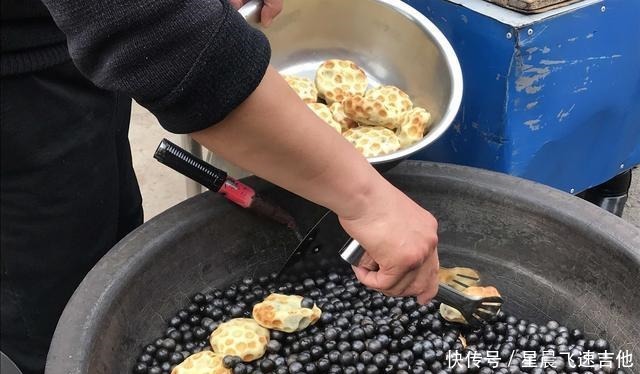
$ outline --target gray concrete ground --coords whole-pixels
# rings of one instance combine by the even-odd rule
[[[142,191],[145,214],[145,220],[149,219],[161,212],[185,199],[186,195],[186,186],[184,178],[153,159],[153,153],[162,138],[165,137],[180,145],[178,136],[170,134],[161,128],[154,117],[142,107],[134,103],[130,133],[130,138],[134,165]],[[623,218],[640,228],[640,168],[635,173],[632,187]]]
[[[165,131],[158,123],[154,116],[145,109],[134,102],[131,119],[129,135],[131,145],[134,168],[140,185],[143,198],[143,206],[146,221],[186,198],[186,186],[184,177],[156,161],[152,156],[163,137],[179,145],[179,137]]]

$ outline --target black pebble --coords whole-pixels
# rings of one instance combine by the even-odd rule
[[[310,298],[306,297],[302,299],[301,303],[301,307],[303,308],[307,308],[312,309],[315,304],[314,300]]]
[[[184,359],[183,354],[179,352],[175,352],[171,354],[169,361],[172,364],[177,364],[181,363]]]
[[[273,292],[293,293],[303,296],[301,306],[311,308],[316,305],[323,310],[319,322],[301,331],[290,334],[272,330],[265,357],[250,363],[245,363],[237,357],[225,357],[223,361],[235,373],[418,373],[441,374],[472,373],[542,373],[541,369],[521,368],[523,361],[522,350],[568,352],[575,361],[587,351],[603,352],[612,350],[607,341],[601,338],[586,339],[581,330],[571,330],[555,321],[526,321],[503,312],[480,328],[465,327],[444,321],[438,314],[439,303],[435,301],[421,306],[412,298],[388,297],[378,292],[364,288],[351,273],[332,272],[326,275],[316,269],[299,277],[287,276],[279,280],[275,274],[254,279],[246,278],[224,289],[194,294],[187,306],[166,322],[163,338],[143,347],[132,370],[134,374],[169,374],[172,369],[191,354],[210,348],[208,338],[220,323],[239,317],[249,317],[254,304]],[[498,351],[501,363],[494,371],[484,360],[479,369],[458,364],[455,368],[448,368],[446,353],[454,349],[465,355],[467,351],[474,350],[485,356],[487,350]],[[565,367],[563,358],[556,358],[556,371],[545,371],[550,374],[567,372],[589,374],[588,369],[574,370]],[[464,335],[467,344],[466,351],[459,338]],[[592,371],[599,374],[606,371],[597,368]],[[511,367],[505,364],[513,357]]]
[[[228,355],[223,358],[223,366],[227,368],[233,368],[243,361],[240,357]]]
[[[140,362],[134,366],[133,373],[136,374],[147,374],[148,372],[148,368],[147,364]]]
[[[243,363],[238,363],[233,369],[233,374],[246,374],[250,372],[247,370],[247,366]]]
[[[192,296],[191,300],[194,304],[199,305],[203,305],[206,301],[206,296],[200,293],[196,293],[196,294]]]
[[[166,362],[169,360],[170,354],[168,350],[164,348],[157,349],[155,357],[158,362]]]
[[[198,326],[193,330],[193,334],[195,339],[200,340],[207,338],[209,335],[209,331],[206,330],[202,327]]]
[[[298,362],[292,362],[288,367],[290,373],[302,373],[304,370],[304,365]]]

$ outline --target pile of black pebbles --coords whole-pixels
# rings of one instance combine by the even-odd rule
[[[303,331],[290,334],[272,331],[266,354],[260,359],[250,363],[243,363],[237,357],[225,356],[224,363],[236,374],[251,373],[455,373],[624,373],[617,366],[616,356],[606,339],[587,340],[580,330],[564,327],[553,321],[538,325],[503,313],[480,329],[448,323],[438,314],[439,302],[432,302],[422,307],[412,298],[395,298],[364,288],[350,272],[325,274],[319,273],[281,280],[273,276],[256,279],[247,278],[227,288],[193,295],[189,304],[168,321],[168,326],[162,337],[144,347],[132,371],[136,374],[167,374],[190,355],[209,348],[208,336],[221,323],[233,318],[250,317],[253,306],[271,293],[302,295],[313,300],[322,310],[321,320]]]

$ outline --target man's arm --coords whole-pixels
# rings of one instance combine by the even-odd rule
[[[67,37],[70,56],[80,71],[99,87],[127,94],[152,112],[168,131],[182,134],[200,130],[220,121],[253,92],[263,77],[270,60],[270,46],[264,34],[248,25],[227,0],[134,0],[43,0],[57,24]]]
[[[436,294],[437,283],[436,222],[432,216],[383,179],[350,144],[312,113],[274,70],[268,68],[270,50],[265,36],[247,24],[226,0],[187,0],[178,2],[170,0],[135,1],[121,0],[44,0],[58,25],[67,35],[70,54],[80,71],[100,87],[127,93],[152,112],[164,127],[175,133],[192,133],[196,140],[232,162],[272,182],[335,211],[346,230],[366,248],[368,255],[379,264],[381,270],[372,272],[362,268],[355,269],[357,277],[366,285],[393,295],[419,295],[418,300],[422,302]]]
[[[434,296],[437,289],[438,260],[436,250],[437,240],[435,219],[384,179],[351,144],[309,110],[274,69],[269,68],[260,85],[238,108],[217,125],[192,134],[197,141],[226,159],[272,182],[336,212],[346,230],[365,247],[369,256],[380,265],[380,271],[372,272],[362,268],[356,268],[356,275],[366,285],[393,295],[419,295],[418,300],[423,303]]]

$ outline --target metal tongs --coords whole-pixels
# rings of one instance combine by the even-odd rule
[[[438,292],[435,298],[442,303],[450,306],[456,309],[461,313],[468,323],[476,325],[488,321],[499,313],[504,300],[500,296],[484,297],[480,297],[468,295],[462,293],[447,284],[439,282]],[[371,268],[373,264],[362,261],[365,251],[356,240],[350,239],[344,247],[339,252],[341,258],[352,265],[357,266],[364,266]]]

